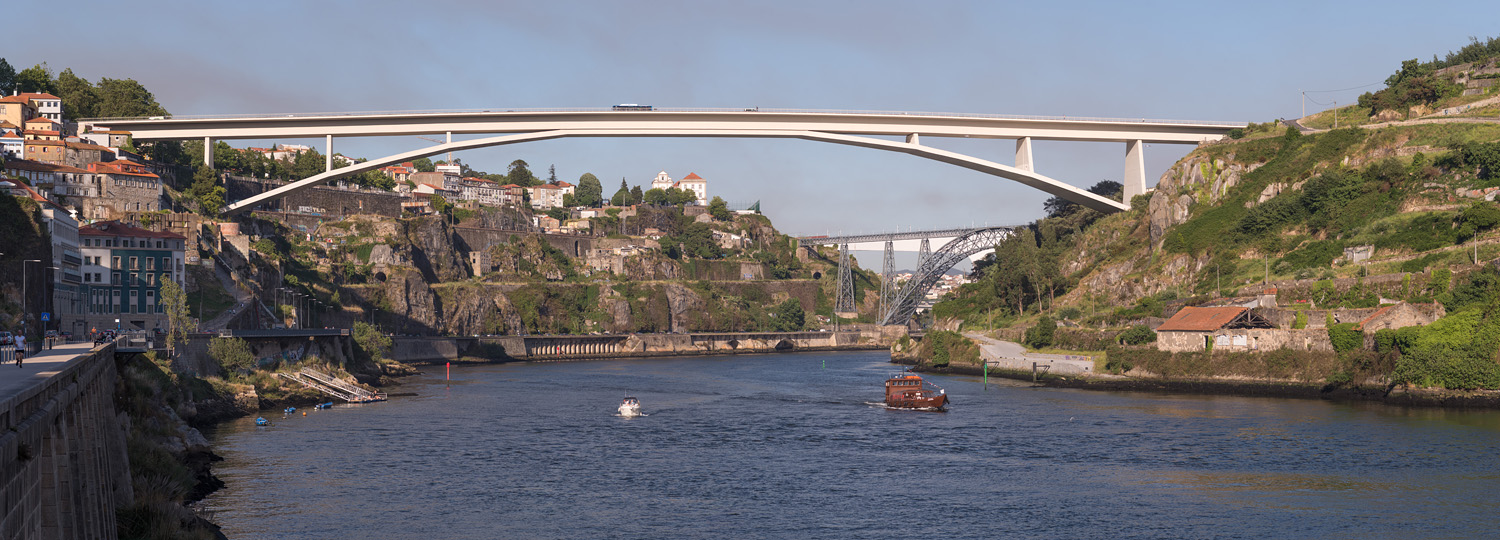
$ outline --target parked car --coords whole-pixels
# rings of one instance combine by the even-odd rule
[[[14,338],[12,333],[8,331],[0,331],[0,345],[14,345]]]

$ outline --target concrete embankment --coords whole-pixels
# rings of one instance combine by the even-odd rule
[[[409,364],[426,364],[463,361],[476,358],[491,362],[524,361],[555,361],[784,352],[802,352],[844,350],[887,350],[903,328],[894,328],[837,332],[792,332],[570,335],[473,337],[465,338],[441,337],[399,337],[394,339],[390,359]]]

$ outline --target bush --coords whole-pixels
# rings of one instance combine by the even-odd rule
[[[1329,337],[1335,351],[1341,353],[1360,349],[1363,345],[1363,334],[1361,330],[1356,329],[1354,323],[1342,323],[1329,326],[1327,330]]]
[[[1154,343],[1157,339],[1156,333],[1144,325],[1136,325],[1119,335],[1119,339],[1121,343],[1128,345],[1142,345],[1150,343]]]
[[[924,352],[923,356],[929,359],[930,364],[935,367],[946,367],[953,361],[967,362],[973,364],[979,363],[979,355],[978,346],[967,338],[956,332],[948,331],[937,331],[926,334],[921,343],[921,348]]]
[[[220,338],[216,337],[209,342],[209,353],[211,358],[218,362],[222,370],[230,372],[254,369],[256,365],[256,360],[245,340],[238,338]]]
[[[1053,344],[1056,330],[1056,324],[1050,317],[1042,316],[1035,325],[1028,329],[1024,336],[1024,344],[1029,347],[1035,349],[1047,348]]]
[[[384,356],[390,349],[392,345],[391,338],[383,334],[375,326],[362,322],[355,322],[352,329],[352,336],[358,349],[370,358],[372,362],[382,362]]]
[[[1308,317],[1305,311],[1300,310],[1296,312],[1292,325],[1292,329],[1305,329],[1308,323]]]

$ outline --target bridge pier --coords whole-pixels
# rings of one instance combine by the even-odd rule
[[[1021,137],[1016,140],[1015,168],[1029,172],[1035,172],[1033,163],[1032,148],[1032,141],[1031,137]]]
[[[332,160],[333,152],[332,147],[333,135],[325,135],[325,172],[332,171]]]
[[[834,312],[837,317],[839,313],[855,312],[854,287],[850,265],[848,243],[840,243],[840,249],[838,275],[838,288]]]
[[[1146,190],[1145,183],[1144,144],[1142,140],[1133,140],[1127,142],[1125,169],[1123,177],[1123,202],[1128,208],[1131,200],[1134,196],[1144,194]]]
[[[213,145],[211,137],[204,137],[204,161],[207,168],[212,169],[214,168],[213,153]]]

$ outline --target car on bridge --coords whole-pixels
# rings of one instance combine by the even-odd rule
[[[654,111],[654,106],[649,105],[629,104],[620,104],[612,106],[612,109],[616,111]]]

